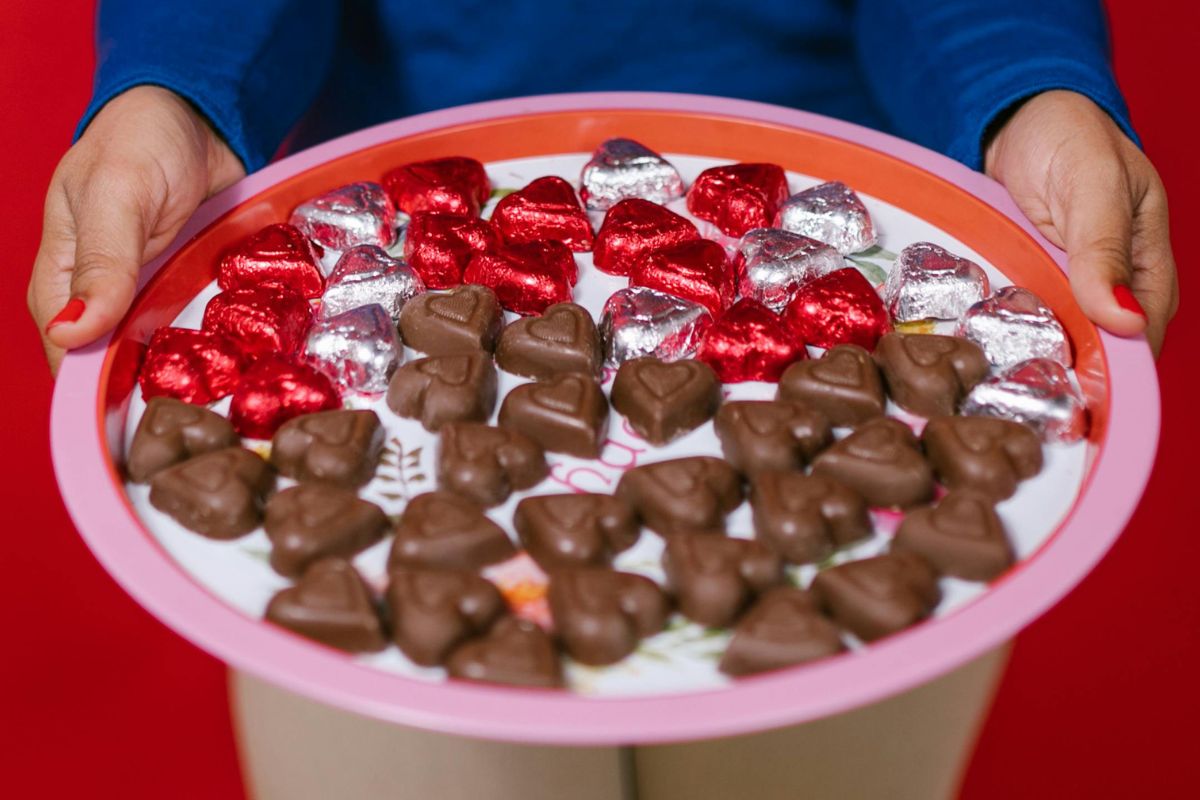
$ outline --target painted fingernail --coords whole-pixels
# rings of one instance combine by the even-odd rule
[[[76,322],[80,319],[86,309],[84,301],[78,298],[71,298],[57,315],[50,320],[46,327],[47,331],[61,324],[72,323]]]
[[[1145,311],[1137,300],[1128,286],[1123,285],[1119,285],[1113,288],[1114,298],[1120,307],[1126,310],[1137,314],[1145,319],[1147,316]]]

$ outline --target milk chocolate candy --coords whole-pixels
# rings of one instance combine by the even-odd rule
[[[716,535],[681,534],[669,537],[663,555],[663,566],[670,589],[681,612],[691,620],[710,627],[726,627],[732,624],[746,607],[760,594],[784,582],[784,574],[779,557],[759,542]]]
[[[719,664],[719,669],[728,675],[739,676],[764,672],[805,663],[845,651],[837,627],[816,608],[815,602],[807,591],[789,587],[779,587],[766,593],[746,613],[734,628],[733,635]]]
[[[830,349],[819,359],[797,361],[787,368],[779,382],[778,396],[782,399],[801,403],[821,413],[835,426],[853,426],[883,415],[886,407],[886,399],[879,371],[867,350],[857,345],[843,344]]]
[[[974,489],[998,500],[1006,499],[1014,494],[1020,481],[1033,477],[1042,469],[1043,457],[1040,440],[1030,427],[1013,421],[984,417],[941,417],[931,420],[924,430],[922,440],[929,460],[942,483],[949,489]]]
[[[599,385],[590,376],[575,373],[556,376],[546,380],[521,385],[510,391],[501,405],[498,420],[501,427],[520,432],[549,452],[558,452],[582,458],[595,458],[599,456],[607,435],[609,417],[607,400]]]
[[[486,516],[482,508],[461,497],[447,492],[436,491],[418,495],[409,501],[396,526],[395,537],[389,557],[389,569],[409,566],[472,570],[511,558],[517,551],[502,528]]]
[[[910,510],[899,527],[891,545],[893,552],[910,551],[922,557],[941,573],[969,580],[989,581],[997,577],[1014,563],[1014,554],[1002,523],[993,506],[990,498],[970,490],[955,490],[943,497],[936,505]]]
[[[934,570],[919,557],[911,553],[891,553],[866,559],[846,563],[823,570],[814,578],[811,590],[821,608],[831,614],[835,622],[864,641],[874,641],[904,629],[929,616],[941,599],[941,593]]]
[[[739,474],[723,459],[702,456],[675,459],[636,467],[623,474],[615,494],[633,507],[645,525],[663,536],[681,532],[724,530],[725,517],[742,502],[742,489]]]
[[[274,485],[274,472],[264,460],[254,453],[240,447],[230,447],[200,455],[157,472],[150,480],[150,502],[157,509],[169,515],[186,528],[213,539],[233,539],[248,533],[259,525],[265,497]]]
[[[527,552],[546,572],[563,567],[591,565],[601,566],[609,564],[615,555],[633,546],[639,537],[640,528],[633,510],[623,501],[610,495],[578,493],[526,497],[519,502],[514,513],[514,526]]]
[[[570,372],[578,372],[598,378],[603,362],[603,351],[599,334],[594,321],[586,309],[574,303],[567,302],[549,306],[541,316],[522,318],[505,327],[500,336],[496,349],[496,359],[499,366],[509,373],[542,380]]]
[[[391,572],[386,600],[390,613],[392,639],[409,659],[421,666],[439,666],[454,648],[469,639],[483,634],[505,611],[504,599],[499,591],[491,582],[476,574],[462,570],[406,568]]]
[[[447,673],[453,678],[480,682],[542,688],[561,688],[563,684],[561,661],[552,639],[537,625],[526,620],[508,616],[495,623],[487,634],[465,642],[453,651],[446,662]]]
[[[831,427],[824,416],[800,404],[778,400],[774,401],[736,401],[724,403],[714,418],[714,429],[720,441],[725,459],[743,474],[750,477],[767,470],[802,469],[812,458],[832,441]]]
[[[265,616],[268,621],[310,639],[351,653],[380,651],[386,647],[387,642],[375,603],[368,587],[353,566],[345,559],[329,558],[317,562],[308,567],[296,584],[277,593],[268,604]]]
[[[291,577],[301,573],[309,564],[328,556],[351,557],[381,540],[391,523],[380,507],[359,497],[354,490],[322,483],[305,483],[286,489],[272,496],[266,504],[263,526],[271,543],[270,566],[282,575]]]
[[[486,287],[469,284],[454,288],[447,292],[427,292],[410,299],[401,311],[399,326],[403,341],[414,349],[430,355],[436,355],[493,350],[503,324],[502,311],[495,294]]]
[[[272,440],[271,463],[284,475],[302,482],[317,481],[353,488],[369,483],[375,473],[383,447],[385,431],[373,410],[334,410],[305,415],[290,420],[279,428]]]
[[[926,417],[953,414],[962,400],[973,387],[987,376],[990,368],[983,351],[974,343],[962,338],[932,334],[906,334],[892,332],[880,339],[873,356],[882,372],[889,394],[896,403],[910,412]]]
[[[832,478],[858,492],[871,506],[904,508],[927,502],[933,497],[934,483],[932,469],[920,452],[917,441],[910,428],[900,421],[886,417],[869,421],[819,455],[813,462],[813,474]]]
[[[439,488],[459,495],[486,507],[501,503],[515,490],[532,488],[547,476],[548,468],[541,446],[520,432],[477,423],[457,422],[443,426],[438,445],[437,471]]]
[[[616,663],[632,653],[640,640],[663,630],[669,611],[669,603],[661,588],[645,576],[595,567],[579,567],[560,570],[552,575],[547,597],[557,636],[566,652],[579,663],[596,666]]]
[[[711,418],[721,403],[721,385],[711,367],[701,361],[688,359],[666,363],[652,355],[623,362],[617,372],[611,391],[612,406],[627,418],[630,427],[651,444],[661,446],[693,430]]]
[[[230,422],[224,417],[207,409],[172,398],[161,396],[150,399],[135,431],[126,462],[126,470],[130,479],[137,483],[144,483],[160,470],[201,454],[237,445],[238,439]]]
[[[401,366],[392,377],[387,394],[387,405],[397,416],[419,419],[426,430],[436,432],[450,422],[484,422],[489,419],[496,403],[498,387],[498,375],[490,357],[482,351],[478,352],[425,357]]]
[[[750,497],[756,536],[789,562],[800,564],[818,561],[828,556],[834,549],[870,536],[873,530],[866,501],[854,490],[832,479],[819,475],[805,475],[799,472],[763,472],[756,477],[752,485]]]

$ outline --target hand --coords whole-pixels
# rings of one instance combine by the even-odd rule
[[[985,153],[985,172],[1007,187],[1017,204],[1046,238],[1067,251],[1070,281],[1078,302],[1090,319],[1116,335],[1131,336],[1144,333],[1156,356],[1161,348],[1166,326],[1178,308],[1178,290],[1175,264],[1170,245],[1165,189],[1153,166],[1104,111],[1082,95],[1066,91],[1049,91],[1024,102],[991,141]]]
[[[204,199],[245,175],[239,160],[188,103],[166,89],[140,85],[116,97],[98,113],[78,142],[67,152],[52,177],[45,204],[42,239],[28,290],[28,306],[43,335],[43,343],[52,371],[56,371],[65,350],[90,343],[115,326],[131,304],[140,267],[161,253]]]

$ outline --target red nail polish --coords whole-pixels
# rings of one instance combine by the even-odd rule
[[[1126,310],[1137,314],[1145,319],[1147,317],[1146,313],[1133,294],[1129,287],[1124,285],[1117,285],[1113,290],[1114,297],[1119,306]]]
[[[78,298],[72,298],[56,316],[50,320],[46,327],[47,331],[61,324],[69,323],[73,323],[79,320],[86,309],[84,301]]]

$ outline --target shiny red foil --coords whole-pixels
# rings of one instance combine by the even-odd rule
[[[789,192],[785,172],[778,165],[766,163],[739,163],[706,169],[699,175],[687,193],[687,208],[696,217],[713,223],[729,236],[740,237],[753,228],[770,227],[779,207],[788,196]]]
[[[243,436],[265,439],[270,438],[283,423],[297,416],[341,407],[341,398],[335,386],[325,374],[294,356],[267,355],[258,359],[246,370],[233,395],[230,410],[230,419],[236,431]]]
[[[808,357],[804,342],[791,331],[782,319],[756,300],[747,298],[737,302],[710,327],[702,339],[695,357],[709,364],[723,383],[734,383],[748,381],[764,381],[777,382],[789,364]]]
[[[734,267],[722,246],[708,239],[698,239],[644,253],[634,265],[629,275],[631,285],[653,288],[681,298],[693,301],[705,307],[716,317],[734,301],[736,280]]]
[[[571,251],[561,242],[548,240],[521,244],[504,245],[496,253],[482,253],[474,255],[463,276],[463,283],[486,285],[493,290],[503,307],[523,315],[539,314],[552,304],[571,300],[573,287],[578,278],[577,266]]]
[[[783,313],[784,318],[794,333],[810,345],[826,348],[843,343],[857,344],[868,350],[873,350],[879,338],[891,329],[891,322],[878,292],[857,269],[845,268],[827,274],[802,285]]]
[[[313,311],[308,301],[294,292],[277,288],[247,288],[223,292],[213,297],[205,308],[202,325],[203,330],[224,335],[232,340],[245,356],[252,357],[268,353],[289,355],[298,352],[302,345],[313,320]]]
[[[491,190],[490,182],[483,165],[473,158],[455,156],[405,164],[384,174],[382,183],[397,209],[411,215],[423,212],[437,212],[462,216],[477,217],[489,198]]]
[[[643,199],[632,198],[618,202],[607,213],[595,238],[593,256],[594,265],[601,271],[616,275],[628,275],[635,262],[646,252],[700,238],[699,232],[690,220],[660,205]]]
[[[490,222],[480,219],[433,212],[414,214],[407,228],[404,250],[405,259],[421,278],[427,288],[442,289],[454,287],[463,283],[463,272],[475,253],[495,251],[500,245],[499,235]]]
[[[139,382],[145,399],[160,396],[172,397],[185,402],[201,405],[209,404],[233,392],[240,378],[244,359],[233,341],[221,334],[198,330],[173,327],[162,327],[155,331],[149,342],[139,375]]]
[[[560,241],[575,252],[591,251],[593,244],[593,234],[589,218],[573,188],[567,181],[553,175],[536,179],[523,188],[501,199],[492,213],[491,220],[507,243],[520,244],[543,240]]]
[[[296,228],[289,224],[272,224],[249,236],[225,251],[220,261],[218,273],[218,286],[224,290],[269,286],[286,288],[306,298],[320,298],[324,288],[324,278],[318,263],[324,251],[319,245],[311,242]]]

